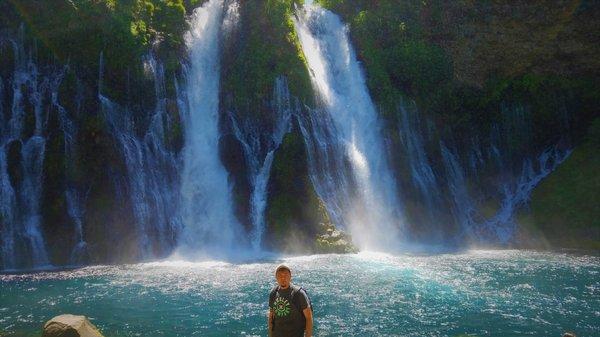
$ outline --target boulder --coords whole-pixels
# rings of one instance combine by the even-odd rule
[[[48,321],[44,326],[42,337],[104,337],[95,326],[84,316],[80,316],[68,314],[64,314],[55,317]]]

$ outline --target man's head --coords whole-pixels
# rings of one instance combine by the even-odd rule
[[[291,282],[291,270],[287,265],[283,264],[281,264],[276,268],[275,275],[277,282],[280,287],[284,289],[288,288]]]

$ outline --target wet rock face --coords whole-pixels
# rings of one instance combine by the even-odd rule
[[[93,324],[84,316],[80,316],[68,314],[64,314],[55,317],[48,321],[44,326],[42,337],[104,337]]]

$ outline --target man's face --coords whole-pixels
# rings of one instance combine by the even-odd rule
[[[290,284],[291,280],[291,274],[288,270],[282,269],[280,269],[276,274],[276,279],[279,286],[283,288],[287,288]]]

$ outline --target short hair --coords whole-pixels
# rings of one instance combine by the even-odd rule
[[[281,270],[287,270],[291,275],[291,269],[285,264],[281,264],[276,268],[275,273],[276,274]]]

